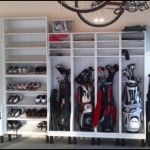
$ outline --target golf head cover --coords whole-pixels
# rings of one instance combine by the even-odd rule
[[[92,67],[90,67],[88,68],[83,70],[75,79],[76,82],[81,85],[91,85],[92,84],[94,79],[93,78],[93,71],[94,71]]]

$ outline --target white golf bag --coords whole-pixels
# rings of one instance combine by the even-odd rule
[[[142,109],[141,96],[138,85],[139,84],[137,80],[127,80],[126,83],[123,96],[123,123],[125,128],[127,132],[139,132],[139,131],[141,127],[141,123],[143,119],[142,114]]]

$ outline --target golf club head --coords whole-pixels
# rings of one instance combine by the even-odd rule
[[[128,79],[132,78],[131,77],[128,71],[126,70],[128,69],[124,69],[122,72],[123,75]]]

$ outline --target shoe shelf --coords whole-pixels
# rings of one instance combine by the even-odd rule
[[[43,42],[37,41],[39,42],[20,42],[16,43],[18,42],[14,43],[10,43],[7,47],[6,45],[6,49],[14,49],[27,48],[41,48],[45,47],[45,43]]]
[[[11,95],[15,96],[16,95],[23,95],[23,99],[15,104],[6,104],[7,111],[12,108],[19,109],[23,108],[24,109],[35,108],[39,109],[43,108],[47,109],[48,104],[35,104],[35,100],[38,95],[47,95],[47,71],[42,74],[37,74],[35,71],[35,67],[46,66],[47,70],[47,43],[47,17],[23,17],[17,18],[13,17],[11,18],[4,18],[4,35],[5,41],[4,45],[5,55],[5,79],[6,85],[5,83],[6,88],[5,95],[6,98]],[[17,134],[24,134],[28,133],[30,135],[37,134],[42,135],[46,135],[46,131],[44,132],[37,129],[38,122],[47,121],[47,117],[41,118],[42,117],[36,118],[30,118],[26,117],[25,113],[17,118],[15,117],[7,118],[7,124],[9,120],[10,121],[20,121],[25,123],[17,132]],[[8,90],[7,87],[9,83],[22,83],[22,81],[31,83],[35,81],[41,83],[41,87],[35,90]],[[16,67],[18,72],[16,74],[13,72],[8,74],[8,70],[10,66]],[[16,132],[7,128],[8,134],[12,134]],[[29,68],[33,70],[25,70]],[[32,127],[31,122],[33,122]],[[23,68],[24,70],[20,70]]]
[[[43,28],[27,28],[17,29],[19,28],[15,29],[17,28],[11,28],[13,29],[9,29],[6,31],[5,32],[6,37],[8,35],[17,35],[24,34],[27,35],[25,34],[33,35],[31,34],[40,35],[45,35],[46,33],[45,34],[45,29]]]
[[[23,63],[46,63],[46,56],[40,56],[36,55],[38,56],[34,55],[35,56],[31,55],[33,56],[27,55],[22,56],[20,55],[13,55],[12,57],[8,57],[8,60],[7,58],[6,63],[11,63],[9,64],[16,63],[20,63],[18,64]]]
[[[45,130],[44,132],[44,129],[40,130],[42,129],[37,128],[37,126],[40,121],[29,121],[25,123],[23,121],[23,126],[16,131],[17,130],[8,130],[8,134],[12,134],[13,135],[17,133],[17,134],[26,135],[30,135],[41,136],[45,136],[47,134]]]
[[[40,107],[38,108],[43,108],[47,107],[47,104],[36,104],[35,101],[36,97],[28,97],[30,96],[24,98],[16,104],[7,104],[7,107],[25,107],[29,108],[28,107],[36,108]]]
[[[24,114],[18,117],[10,118],[12,117],[6,119],[10,121],[16,121],[14,120],[21,121],[47,121],[47,118],[36,118],[38,117],[30,118],[26,117],[26,115]]]
[[[7,90],[6,93],[34,93],[32,92],[37,93],[46,93],[47,91],[46,85],[45,87],[40,87],[39,89],[31,91],[32,90]]]
[[[6,78],[47,78],[47,75],[45,74],[38,74],[31,73],[27,74],[18,74],[14,75],[16,74],[10,75],[11,74],[6,74]]]

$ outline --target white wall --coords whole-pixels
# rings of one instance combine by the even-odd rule
[[[0,15],[1,17],[10,16],[47,16],[51,19],[57,19],[61,18],[61,8],[57,1],[0,1]],[[64,8],[62,10],[63,13],[62,18],[67,18],[75,20],[76,24],[76,31],[119,31],[123,29],[124,27],[125,26],[130,25],[134,25],[138,24],[143,25],[150,25],[150,18],[149,20],[150,13],[150,9],[146,11],[143,12],[131,13],[126,12],[117,22],[112,25],[109,26],[104,28],[94,28],[90,26],[87,25],[80,20],[76,14],[76,13],[70,11]]]

